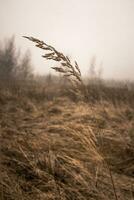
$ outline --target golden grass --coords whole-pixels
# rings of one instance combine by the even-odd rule
[[[115,199],[111,178],[104,159],[108,162],[114,183],[118,199],[131,199],[133,194],[132,184],[134,184],[133,175],[133,145],[128,134],[129,130],[132,129],[132,121],[129,121],[124,115],[126,108],[120,109],[120,116],[116,109],[109,104],[106,110],[106,114],[102,116],[103,110],[99,105],[94,105],[91,109],[86,103],[80,102],[77,105],[69,100],[60,98],[54,101],[41,103],[31,102],[37,108],[29,109],[25,109],[26,100],[17,98],[10,102],[9,99],[5,106],[0,108],[1,114],[0,136],[1,140],[1,177],[0,186],[1,194],[0,199],[4,200],[7,199],[49,199],[60,199],[67,200],[78,199],[82,200],[89,199],[96,199],[100,200],[109,199]],[[123,129],[123,125],[127,120],[127,133],[121,136]],[[105,121],[105,126],[99,126],[100,120]],[[126,129],[124,126],[124,132]],[[122,120],[120,120],[122,115]]]
[[[55,48],[33,37],[24,37],[36,43],[36,46],[50,52],[42,56],[48,59],[58,61],[60,65],[59,67],[53,67],[53,69],[61,73],[71,81],[73,92],[80,97],[81,101],[73,102],[63,94],[57,97],[49,91],[53,88],[54,92],[57,86],[50,87],[50,83],[44,96],[39,95],[43,90],[39,93],[40,87],[33,89],[30,85],[27,90],[17,87],[17,93],[10,87],[5,90],[0,90],[1,94],[0,101],[0,137],[1,147],[0,155],[1,159],[0,168],[0,173],[1,177],[0,184],[0,199],[3,200],[28,200],[33,199],[38,200],[109,200],[113,199],[120,200],[132,200],[134,195],[134,181],[133,177],[134,169],[134,164],[133,159],[134,155],[133,134],[134,129],[133,118],[134,120],[133,109],[128,102],[127,106],[124,103],[117,108],[117,102],[112,103],[109,101],[98,101],[94,104],[85,102],[85,97],[88,98],[88,87],[84,85],[81,77],[81,73],[77,63],[72,64],[69,58],[56,50]],[[54,97],[48,97],[49,95]]]
[[[71,83],[72,87],[71,89],[70,87],[71,92],[77,94],[79,97],[84,98],[82,97],[86,98],[88,97],[87,95],[87,91],[84,83],[82,79],[81,72],[78,63],[75,61],[73,65],[72,63],[68,56],[66,56],[62,53],[56,50],[53,46],[49,45],[42,41],[36,38],[32,37],[22,36],[25,38],[35,43],[36,45],[36,47],[40,48],[43,50],[47,51],[48,53],[45,52],[45,54],[41,56],[47,60],[51,60],[59,62],[58,63],[58,67],[52,67],[55,71],[60,73]]]

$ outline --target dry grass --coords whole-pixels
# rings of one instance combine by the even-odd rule
[[[8,96],[8,100],[5,105],[0,108],[1,116],[0,122],[1,154],[1,162],[0,166],[1,170],[1,176],[0,187],[1,193],[0,200],[11,199],[15,200],[22,199],[59,199],[69,200],[76,199],[104,199],[115,199],[111,178],[104,159],[108,162],[114,183],[118,199],[132,199],[134,194],[133,187],[134,181],[133,176],[134,164],[133,162],[134,148],[132,140],[133,120],[128,119],[126,113],[127,106],[122,108],[117,111],[111,104],[107,105],[104,116],[104,111],[100,104],[90,107],[87,103],[81,102],[77,104],[65,98],[59,98],[52,101],[47,101],[36,103],[35,101],[31,102],[26,98],[21,99],[18,97]]]
[[[51,67],[57,72],[62,73],[65,78],[71,83],[72,87],[72,89],[70,88],[71,92],[76,94],[80,97],[88,98],[87,97],[87,93],[86,88],[81,76],[81,72],[77,62],[75,61],[73,65],[72,63],[68,56],[66,56],[62,53],[56,50],[53,46],[49,45],[42,41],[33,37],[22,36],[25,38],[35,43],[36,45],[36,47],[40,48],[43,50],[47,51],[48,53],[45,52],[45,54],[41,56],[47,60],[51,60],[59,62],[58,63],[58,67]]]
[[[51,59],[59,62],[60,66],[53,69],[64,74],[73,83],[72,88],[73,92],[64,93],[60,84],[50,84],[38,82],[32,82],[21,85],[22,83],[15,83],[15,88],[13,82],[6,87],[3,84],[0,89],[0,155],[1,159],[0,166],[0,200],[28,200],[32,199],[39,200],[109,200],[113,199],[120,200],[134,200],[134,145],[133,141],[134,137],[134,109],[133,104],[127,97],[125,101],[115,95],[116,104],[112,102],[112,98],[105,87],[100,87],[102,92],[98,93],[98,86],[93,86],[96,96],[91,95],[91,86],[89,90],[89,85],[85,86],[81,78],[81,74],[77,63],[73,66],[68,58],[51,46],[41,41],[31,37],[25,37],[36,43],[42,50],[51,51],[43,56],[47,59]],[[133,90],[129,91],[125,90],[125,95],[132,98]],[[80,97],[77,101],[72,94]],[[122,91],[119,87],[118,91],[122,94]],[[96,99],[97,94],[100,100]],[[54,92],[58,90],[58,95]],[[68,89],[68,85],[64,86]]]

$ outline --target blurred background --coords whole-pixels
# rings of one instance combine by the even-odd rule
[[[36,37],[55,47],[57,49],[67,55],[73,60],[77,60],[80,66],[82,73],[87,76],[91,72],[90,67],[94,61],[95,65],[95,72],[101,74],[102,78],[134,80],[134,58],[133,54],[134,50],[134,0],[53,0],[22,0],[24,1],[16,0],[0,0],[0,1],[1,45],[5,45],[6,40],[10,38],[14,35],[16,47],[21,49],[20,50],[21,57],[28,48],[31,53],[32,66],[34,67],[34,72],[40,74],[52,73],[50,66],[55,64],[47,62],[40,57],[44,53],[40,50],[34,47],[34,45],[21,37],[24,35]]]

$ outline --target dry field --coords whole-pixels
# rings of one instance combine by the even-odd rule
[[[101,79],[95,79],[87,83],[82,79],[80,70],[76,61],[72,63],[68,57],[58,51],[53,47],[35,38],[29,37],[24,37],[35,43],[37,47],[45,50],[44,59],[58,61],[58,67],[51,67],[56,71],[62,73],[65,78],[39,77],[34,78],[31,72],[30,58],[26,54],[20,63],[16,52],[13,39],[9,40],[7,45],[4,49],[0,49],[0,200],[101,200],[134,200],[134,84],[128,83],[123,84],[117,83],[114,85],[109,82],[103,83]]]
[[[17,95],[9,90],[1,90],[0,99],[0,159],[0,199],[3,200],[90,200],[134,200],[134,109],[125,103],[116,106],[112,103],[108,101],[92,103],[81,101],[74,101],[66,96],[57,97],[50,99],[43,99],[39,100],[21,95]]]

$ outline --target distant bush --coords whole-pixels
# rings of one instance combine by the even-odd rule
[[[1,44],[0,49],[0,80],[3,81],[7,81],[19,79],[19,80],[21,79],[22,80],[27,79],[32,76],[32,71],[30,54],[27,51],[22,59],[20,56],[19,50],[16,47],[15,42],[15,38],[13,37],[11,37],[4,42],[3,47]]]

